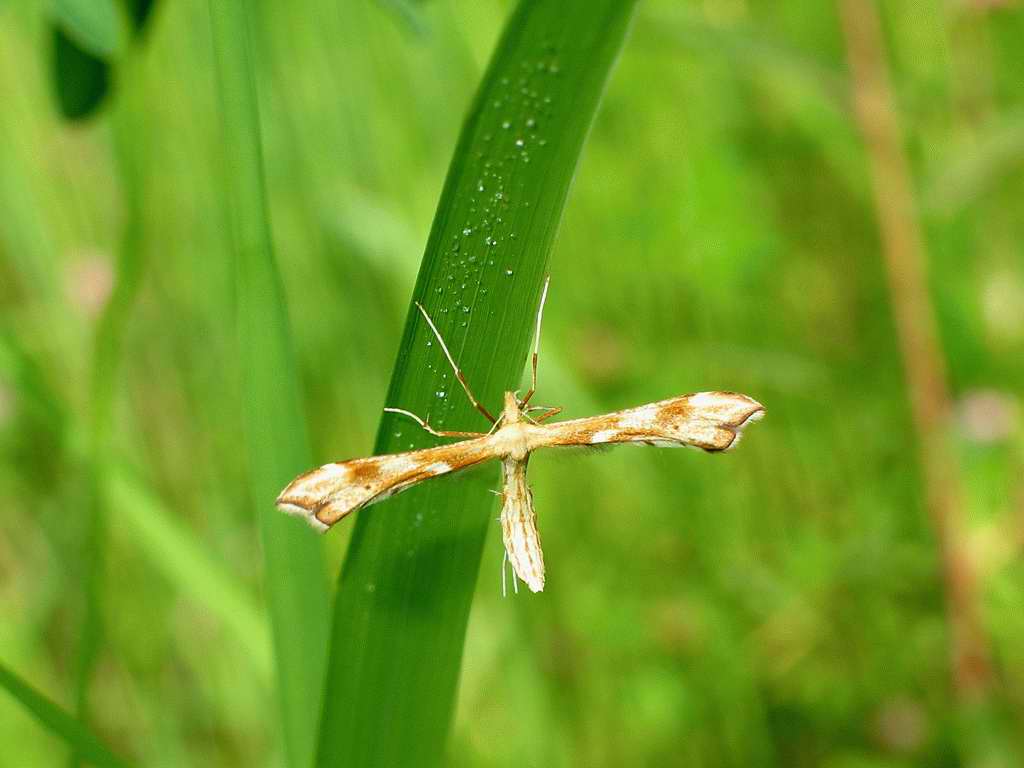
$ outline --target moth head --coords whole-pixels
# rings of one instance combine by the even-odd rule
[[[520,398],[518,392],[506,391],[504,397],[503,413],[501,419],[503,424],[515,423],[523,420],[523,415],[527,406]]]

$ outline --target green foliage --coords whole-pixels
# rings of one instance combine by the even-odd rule
[[[61,709],[4,666],[0,664],[0,685],[43,725],[56,736],[62,739],[80,755],[98,768],[124,768],[128,765],[107,748],[100,740],[73,717]],[[7,748],[9,753],[16,752],[18,748],[17,744],[8,743]]]
[[[105,58],[116,54],[122,49],[124,36],[121,20],[115,0],[52,0],[52,8],[53,18],[61,27],[84,51]]]
[[[210,6],[222,128],[224,186],[234,267],[234,293],[223,298],[236,303],[243,415],[252,504],[259,521],[265,564],[264,582],[273,633],[278,686],[288,763],[294,768],[310,765],[313,755],[316,721],[312,714],[320,700],[327,639],[327,589],[321,551],[314,533],[298,520],[285,518],[273,508],[273,498],[292,477],[309,466],[310,460],[299,397],[297,374],[281,287],[271,243],[268,206],[266,200],[258,103],[253,76],[255,61],[250,25],[251,3],[241,0],[211,0]]]
[[[70,120],[82,119],[93,114],[110,89],[110,65],[103,59],[84,49],[59,26],[53,28],[53,64],[55,89],[60,110],[64,117]]]
[[[631,15],[633,2],[577,0],[573,2],[521,3],[508,22],[472,104],[453,157],[413,295],[433,317],[478,398],[491,413],[500,413],[503,391],[518,388],[548,259],[583,140]],[[428,483],[358,517],[338,591],[318,758],[320,766],[437,765],[441,761],[461,665],[465,629],[486,535],[494,515],[497,466],[488,466],[442,483]],[[423,415],[436,428],[485,431],[488,425],[468,401],[424,320],[413,307],[409,312],[386,402]],[[375,453],[391,453],[437,443],[405,418],[387,415],[378,432]]]
[[[455,191],[491,158],[465,151],[497,114],[473,96],[496,85],[487,66],[515,49],[501,31],[522,23],[505,0],[477,2],[164,3],[118,67],[116,96],[94,120],[68,126],[51,97],[52,14],[47,3],[0,2],[0,594],[0,659],[77,719],[62,721],[141,766],[297,766],[315,749],[326,654],[335,656],[323,738],[347,756],[407,752],[435,761],[454,696],[446,763],[452,766],[911,766],[1020,764],[1024,753],[1024,568],[1020,543],[1024,305],[1020,44],[1024,10],[1009,4],[879,4],[916,199],[930,254],[929,278],[955,403],[950,435],[966,481],[967,547],[979,568],[980,610],[996,671],[986,702],[959,700],[949,681],[947,615],[933,529],[927,517],[880,250],[868,165],[852,110],[842,29],[832,4],[642,2],[588,137],[549,262],[545,263],[573,153],[538,118],[537,145],[505,183],[528,182],[499,230],[451,239],[484,215]],[[320,540],[272,511],[273,494],[299,470],[360,455],[430,443],[414,423],[379,416],[383,405],[409,408],[448,428],[483,428],[409,304],[422,298],[489,408],[520,374],[542,273],[551,271],[537,399],[579,417],[703,388],[743,390],[767,404],[768,416],[728,455],[632,449],[533,456],[530,469],[549,574],[544,594],[501,597],[493,470],[440,480],[343,522]],[[69,742],[41,723],[23,698],[0,694],[0,765],[66,765]],[[573,142],[589,122],[598,81],[571,88],[563,61],[553,104]],[[584,22],[553,21],[551,36],[585,46]],[[333,637],[328,588],[343,566]]]

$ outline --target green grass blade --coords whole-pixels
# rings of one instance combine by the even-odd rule
[[[114,530],[130,542],[131,547],[143,551],[152,567],[190,599],[203,606],[235,636],[239,648],[245,651],[258,675],[268,681],[272,672],[269,635],[259,608],[239,580],[228,569],[213,558],[165,505],[156,493],[135,473],[124,459],[112,454],[105,454],[99,494],[115,521]],[[0,380],[8,380],[16,389],[22,404],[53,432],[86,432],[68,416],[65,404],[47,384],[37,365],[12,335],[0,328]],[[88,452],[89,437],[68,440],[75,459],[84,462],[93,455]]]
[[[101,57],[107,57],[120,51],[124,38],[121,22],[115,0],[53,0],[52,11],[54,18],[73,40],[77,42],[84,50]]]
[[[119,758],[90,731],[68,713],[37,691],[13,672],[0,663],[0,685],[24,706],[38,721],[55,735],[62,739],[80,756],[99,768],[126,768],[129,764]]]
[[[143,266],[141,243],[141,187],[137,164],[132,161],[123,142],[119,147],[120,168],[127,209],[118,255],[116,280],[111,294],[103,309],[96,327],[90,382],[90,410],[87,429],[87,452],[83,464],[86,496],[83,503],[84,537],[80,551],[83,562],[81,584],[84,600],[84,609],[77,652],[75,691],[75,715],[84,723],[90,722],[90,689],[104,638],[102,614],[108,529],[107,504],[104,487],[109,469],[113,412],[122,365],[123,342],[142,280]],[[70,764],[76,766],[80,763],[74,756]]]
[[[259,609],[250,595],[226,567],[209,555],[195,538],[162,503],[160,499],[122,462],[115,462],[105,472],[104,500],[109,506],[109,514],[116,522],[116,529],[131,542],[132,547],[146,554],[149,563],[188,598],[210,611],[235,638],[238,648],[243,649],[258,675],[265,681],[271,680],[272,668],[269,634]]]
[[[286,751],[291,768],[310,765],[314,748],[317,704],[320,699],[327,640],[328,595],[320,540],[299,521],[285,518],[273,509],[273,499],[286,482],[311,463],[298,393],[297,376],[278,273],[272,251],[264,183],[261,141],[249,19],[249,4],[243,0],[213,0],[209,3],[223,125],[226,195],[235,265],[239,355],[243,391],[247,449],[253,501],[258,508],[265,562],[265,589],[272,625]]]
[[[53,27],[53,67],[54,87],[60,112],[67,120],[79,120],[87,118],[97,110],[110,88],[110,66],[107,61],[82,47],[58,25]]]
[[[451,164],[414,293],[429,309],[476,393],[492,411],[499,411],[503,390],[519,386],[547,262],[581,148],[611,66],[621,46],[633,7],[633,2],[574,0],[567,2],[522,2],[511,16],[471,108]],[[335,607],[332,641],[318,753],[319,766],[435,765],[440,762],[451,718],[467,619],[488,526],[492,524],[497,466],[423,485],[358,516]],[[448,429],[487,429],[460,390],[422,319],[410,310],[386,404],[409,409]],[[378,435],[375,453],[390,453],[434,442],[406,419],[385,417]],[[497,580],[500,555],[495,551],[492,571]]]

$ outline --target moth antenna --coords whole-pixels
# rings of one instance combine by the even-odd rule
[[[415,304],[425,319],[438,341],[456,376],[473,406],[489,420],[492,424],[496,424],[497,420],[493,416],[477,399],[472,392],[463,373],[454,360],[436,326],[420,302],[415,302]]]
[[[526,406],[536,391],[537,387],[537,373],[539,354],[539,346],[543,313],[548,291],[550,279],[550,274],[545,279],[538,311],[537,318],[533,352],[531,362],[532,371],[531,378],[531,388],[521,402],[522,406]]]

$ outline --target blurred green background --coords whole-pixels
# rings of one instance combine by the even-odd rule
[[[708,388],[744,391],[766,404],[768,415],[730,455],[633,449],[535,456],[530,467],[549,574],[543,595],[500,596],[501,533],[493,525],[470,620],[449,761],[454,766],[1018,766],[1024,761],[1024,258],[1024,9],[1010,0],[886,2],[880,9],[882,55],[907,156],[914,214],[902,223],[923,232],[930,303],[950,396],[940,435],[923,435],[913,417],[881,228],[870,151],[853,107],[856,3],[643,1],[586,146],[552,261],[538,399],[578,417]],[[0,659],[70,710],[90,599],[103,625],[89,705],[92,726],[116,750],[150,766],[279,765],[256,521],[246,490],[231,292],[232,270],[217,172],[218,124],[208,8],[201,0],[158,4],[144,36],[125,50],[99,114],[74,124],[60,117],[53,89],[50,18],[41,3],[13,0],[0,11]],[[258,82],[274,242],[286,287],[316,463],[367,454],[383,402],[416,272],[460,124],[511,4],[486,0],[418,3],[314,0],[256,4]],[[88,525],[90,393],[97,319],[110,298],[118,253],[128,244],[141,256],[139,287],[114,380],[110,449],[126,463],[103,533]],[[68,753],[11,698],[1,699],[0,766],[65,765]],[[944,445],[950,452],[952,530],[940,547],[920,445]],[[972,617],[979,659],[968,680],[956,675],[958,611]],[[352,526],[344,523],[322,540],[334,581]],[[976,578],[959,602],[950,599],[950,551]],[[105,577],[89,586],[97,556]]]

